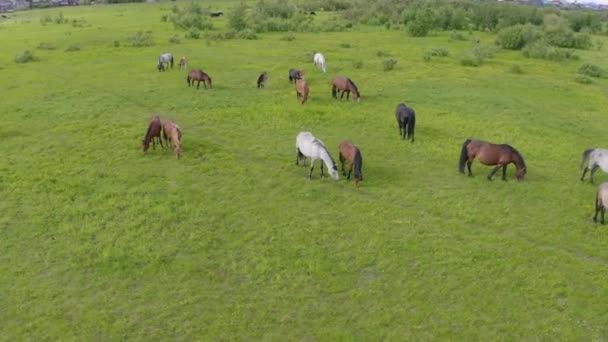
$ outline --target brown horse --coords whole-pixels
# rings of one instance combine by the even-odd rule
[[[605,224],[604,218],[605,212],[608,205],[608,183],[602,183],[599,187],[596,195],[595,208],[595,214],[593,218],[594,222],[597,222],[597,216],[601,211],[601,224]]]
[[[257,82],[257,88],[264,88],[265,86],[265,84],[268,78],[267,72],[264,72],[258,77]]]
[[[464,143],[462,147],[459,163],[459,171],[464,174],[465,162],[468,169],[468,175],[472,177],[471,169],[471,165],[474,159],[478,158],[481,163],[487,165],[497,165],[487,177],[488,180],[492,180],[493,175],[502,167],[503,169],[502,176],[502,180],[506,181],[506,168],[509,163],[514,163],[516,167],[516,177],[518,181],[522,181],[527,170],[523,156],[514,148],[507,144],[495,144],[480,140],[467,139]]]
[[[144,140],[142,142],[143,148],[143,152],[146,152],[149,148],[150,141],[153,145],[153,149],[155,149],[155,137],[163,148],[164,147],[160,136],[161,130],[161,118],[157,115],[155,115],[150,118],[149,126],[146,133]]]
[[[179,70],[186,70],[188,62],[187,58],[184,56],[180,58],[179,65]]]
[[[337,92],[342,90],[340,98],[341,100],[346,92],[347,96],[347,101],[351,92],[353,93],[353,100],[356,100],[359,104],[360,100],[360,94],[357,87],[351,79],[344,77],[340,76],[336,76],[332,82],[332,96],[337,99]]]
[[[192,69],[189,73],[187,77],[187,82],[189,87],[194,84],[194,81],[197,81],[197,89],[199,89],[201,80],[203,83],[205,88],[207,88],[207,82],[209,86],[209,88],[212,88],[212,81],[208,74],[199,69]]]
[[[308,97],[309,93],[309,89],[308,85],[306,81],[302,79],[297,79],[295,83],[296,93],[298,101],[300,101],[302,105],[303,104],[305,103]]]
[[[359,187],[359,184],[363,179],[361,168],[362,168],[362,157],[359,149],[349,140],[345,140],[340,143],[339,148],[339,157],[341,164],[342,172],[345,177],[349,180],[354,166],[355,172],[355,186]],[[346,160],[349,165],[348,177],[346,174],[344,166]]]
[[[170,120],[166,120],[163,124],[163,134],[167,147],[170,141],[173,146],[175,152],[176,159],[179,159],[181,155],[181,143],[182,133],[180,128],[174,121]]]

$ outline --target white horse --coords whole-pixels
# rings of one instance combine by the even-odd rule
[[[323,142],[316,138],[309,132],[300,132],[296,138],[296,165],[298,165],[301,157],[303,160],[303,167],[305,167],[306,156],[307,157],[311,158],[311,164],[309,176],[311,180],[315,161],[320,158],[326,165],[330,175],[336,181],[339,179],[338,170],[334,161]],[[323,178],[323,163],[321,163],[321,175]]]
[[[593,177],[598,168],[600,168],[606,173],[608,173],[608,150],[604,149],[596,148],[590,148],[583,151],[582,157],[581,168],[584,168],[583,173],[580,179],[582,182],[586,174],[591,169],[590,178],[590,182],[593,183]],[[588,159],[588,163],[586,167],[585,164]]]
[[[170,53],[165,53],[159,56],[159,58],[158,67],[157,65],[158,71],[164,71],[170,67],[173,68],[174,60],[173,55]]]
[[[320,53],[315,53],[313,59],[313,64],[320,68],[325,74],[326,71],[326,64],[324,56]]]

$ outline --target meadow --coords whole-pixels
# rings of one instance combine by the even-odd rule
[[[450,40],[450,33],[437,32],[420,39],[384,27],[356,26],[344,32],[259,34],[257,40],[186,39],[183,32],[160,19],[175,3],[87,6],[19,12],[0,22],[0,113],[0,336],[7,340],[472,340],[608,340],[608,228],[592,222],[596,185],[579,182],[581,152],[588,147],[606,147],[608,79],[599,77],[590,84],[575,83],[577,69],[585,62],[608,68],[606,36],[593,36],[598,47],[577,52],[581,59],[562,63],[524,58],[519,51],[498,50],[480,67],[461,66],[460,57],[476,41],[493,48],[495,34],[463,31],[466,40]],[[320,179],[318,165],[309,181],[308,170],[295,166],[295,136],[306,129],[325,142],[336,161],[339,142],[350,138],[362,151],[364,180],[357,190],[352,181]],[[522,153],[529,168],[524,182],[515,182],[513,165],[508,167],[507,182],[485,180],[492,167],[473,163],[473,179],[459,173],[456,166],[463,141],[469,137],[510,144]],[[141,141],[152,113],[176,120],[183,129],[183,153],[178,161],[169,149],[141,150]],[[184,71],[157,72],[155,63],[162,52],[189,57],[189,68],[203,68],[213,79],[213,90],[188,88]],[[417,112],[416,142],[404,142],[399,136],[393,110],[403,101]],[[351,77],[362,93],[361,104],[331,98],[330,81],[335,74]],[[305,69],[311,95],[305,106],[298,103],[286,71],[292,67]],[[154,46],[130,47],[124,41],[136,31],[152,31]],[[312,51],[324,52],[328,71],[324,75],[312,65]],[[61,14],[79,25],[44,23],[40,19]],[[38,59],[29,63],[15,63],[15,57],[29,49]],[[238,1],[204,3],[227,13]],[[256,79],[263,70],[270,75],[265,90],[256,89]],[[423,59],[430,49],[447,49],[448,56]],[[398,61],[393,70],[385,71],[382,63],[389,57]],[[226,26],[227,16],[214,19],[215,31]],[[608,180],[600,170],[595,183]],[[332,16],[318,12],[316,21]],[[176,34],[180,44],[168,42]]]

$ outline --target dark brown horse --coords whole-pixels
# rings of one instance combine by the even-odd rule
[[[146,152],[149,148],[150,141],[153,145],[153,149],[155,149],[155,137],[160,144],[162,148],[163,146],[162,141],[160,137],[161,129],[161,118],[157,115],[155,115],[150,118],[149,126],[146,133],[144,140],[142,142],[143,148],[143,152]]]
[[[467,139],[464,143],[462,147],[459,163],[459,172],[464,173],[465,163],[468,169],[468,175],[472,177],[471,168],[472,161],[476,158],[483,164],[488,165],[497,165],[487,177],[488,180],[492,180],[493,175],[502,167],[503,169],[502,176],[502,180],[506,181],[506,168],[509,163],[514,163],[516,167],[516,177],[518,181],[522,181],[527,171],[526,165],[522,155],[514,148],[507,144],[495,144],[480,140]]]
[[[415,111],[404,104],[402,102],[397,106],[395,114],[399,127],[399,134],[402,135],[404,140],[406,139],[406,133],[407,135],[407,139],[411,139],[412,144],[414,141],[415,117]]]
[[[162,127],[163,129],[163,135],[167,146],[169,146],[169,141],[173,145],[174,151],[177,159],[179,159],[181,155],[181,143],[182,133],[180,127],[172,120],[165,120]]]
[[[595,214],[593,218],[594,222],[597,222],[597,217],[598,213],[601,213],[601,224],[605,223],[604,219],[606,208],[608,205],[608,183],[602,183],[599,187],[596,195],[595,208]]]
[[[197,81],[197,89],[199,89],[201,80],[203,83],[205,88],[207,88],[207,82],[209,86],[209,88],[212,88],[212,81],[208,74],[199,69],[192,69],[189,73],[187,77],[187,82],[189,87],[194,84],[194,81]]]
[[[349,180],[354,166],[355,174],[355,186],[359,186],[359,182],[363,180],[362,171],[362,157],[359,149],[349,140],[345,140],[340,143],[339,148],[339,157],[341,164],[342,172],[345,177]],[[347,176],[344,167],[345,161],[349,164],[348,168],[349,170]]]
[[[332,96],[337,99],[337,92],[342,91],[340,97],[341,100],[346,92],[347,96],[348,100],[351,92],[353,93],[353,99],[360,103],[360,94],[357,87],[351,79],[344,77],[340,76],[336,76],[332,82]]]
[[[302,79],[297,79],[295,83],[296,93],[298,101],[300,101],[301,105],[305,103],[308,97],[309,93],[309,89],[308,85],[306,81]]]
[[[289,80],[290,82],[294,82],[299,79],[302,79],[304,76],[304,70],[302,69],[289,69]]]
[[[257,82],[257,88],[264,88],[265,86],[265,84],[268,78],[267,72],[264,72],[258,77]]]

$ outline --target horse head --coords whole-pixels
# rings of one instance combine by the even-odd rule
[[[164,66],[162,62],[159,62],[157,66],[158,71],[161,72],[159,71],[164,71]]]
[[[333,163],[333,166],[328,170],[330,174],[331,177],[336,181],[340,180],[339,179],[339,175],[337,167],[335,163]]]

